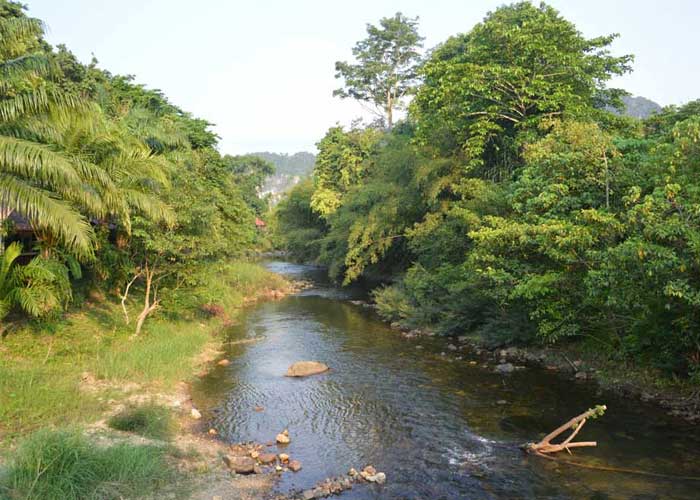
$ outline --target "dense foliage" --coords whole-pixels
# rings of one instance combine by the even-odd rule
[[[133,279],[133,289],[143,284],[148,292],[144,310],[167,304],[168,291],[192,284],[192,268],[246,252],[262,242],[253,220],[268,208],[258,195],[265,177],[273,172],[272,164],[255,157],[223,157],[216,151],[217,138],[207,121],[193,117],[168,101],[161,92],[135,83],[132,77],[114,75],[98,68],[96,60],[82,65],[64,45],[54,49],[43,39],[43,23],[26,16],[21,5],[4,0],[0,4],[0,206],[2,269],[0,279],[0,320],[13,311],[40,317],[60,310],[71,299],[71,278],[86,287],[100,287],[126,295],[126,285]]]
[[[373,127],[345,130],[334,126],[320,142],[313,182],[298,186],[277,210],[281,234],[291,254],[328,265],[332,276],[346,284],[358,279],[381,280],[388,284],[374,291],[379,313],[408,328],[428,327],[449,335],[470,331],[493,343],[592,340],[603,352],[619,359],[635,359],[700,383],[700,126],[700,101],[664,109],[642,121],[611,112],[621,107],[623,91],[606,86],[611,77],[629,71],[631,56],[612,56],[608,50],[615,35],[587,39],[553,8],[524,2],[498,8],[468,32],[451,38],[430,52],[419,71],[421,79],[406,120],[389,130]]]

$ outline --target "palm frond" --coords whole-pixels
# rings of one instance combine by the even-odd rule
[[[81,259],[89,259],[93,257],[93,245],[94,233],[86,218],[65,202],[56,198],[56,195],[46,190],[31,186],[11,175],[0,173],[0,202],[6,206],[23,214],[34,224],[49,231],[57,236],[68,249]]]

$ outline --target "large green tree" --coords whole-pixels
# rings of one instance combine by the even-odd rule
[[[620,92],[604,87],[611,77],[628,71],[631,56],[610,56],[609,47],[616,35],[587,39],[554,9],[546,4],[534,6],[527,1],[498,8],[468,32],[451,38],[436,49],[421,70],[424,81],[411,106],[418,123],[418,134],[424,144],[436,147],[438,154],[455,154],[462,157],[472,173],[496,180],[505,178],[521,163],[520,152],[522,144],[541,131],[540,127],[544,119],[589,116],[596,107],[615,103]]]
[[[372,105],[381,112],[381,116],[386,119],[387,127],[392,128],[394,121],[394,110],[402,108],[404,99],[415,88],[418,67],[423,38],[418,34],[418,18],[408,18],[399,12],[393,16],[380,19],[379,26],[367,25],[367,37],[356,44],[352,51],[356,60],[355,64],[340,61],[336,62],[336,78],[344,79],[344,86],[334,91],[334,95],[344,98],[352,98]]]

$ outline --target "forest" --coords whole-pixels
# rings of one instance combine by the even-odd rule
[[[95,58],[85,63],[65,45],[48,43],[47,26],[18,1],[0,0],[0,500],[155,498],[305,500],[343,494],[347,498],[696,498],[700,390],[700,100],[662,108],[613,84],[633,69],[634,56],[615,52],[616,33],[589,38],[547,3],[519,2],[501,6],[434,47],[426,47],[419,19],[399,12],[366,26],[366,37],[348,49],[352,59],[327,67],[339,87],[326,96],[355,101],[372,113],[347,125],[335,124],[316,142],[316,152],[226,154],[212,123],[187,111],[135,76],[108,72]],[[275,143],[270,119],[292,112],[264,102],[249,107]],[[234,85],[260,76],[248,72],[232,81],[226,104],[254,98]],[[205,51],[214,49],[188,33],[187,43]],[[161,18],[147,21],[181,36]],[[253,11],[234,21],[252,25]],[[180,6],[164,2],[174,20]],[[181,25],[194,29],[189,10]],[[262,92],[279,84],[259,81]],[[248,60],[232,50],[225,57]]]
[[[313,178],[296,186],[275,211],[284,247],[297,259],[327,265],[331,278],[346,285],[358,281],[370,284],[379,314],[406,329],[429,329],[444,335],[473,334],[489,345],[580,343],[615,361],[652,367],[666,377],[700,383],[700,107],[700,101],[665,108],[642,120],[621,114],[626,91],[608,86],[611,78],[630,72],[634,56],[611,54],[615,34],[588,39],[552,7],[523,2],[497,8],[467,32],[449,38],[422,57],[418,21],[400,14],[381,20],[353,50],[357,64],[338,62],[336,72],[343,85],[335,94],[377,107],[377,121],[365,126],[332,127],[320,141]],[[405,117],[396,121],[394,111],[406,107]]]
[[[136,330],[138,334],[144,319],[157,307],[174,310],[180,306],[173,299],[174,291],[196,285],[199,269],[242,256],[265,243],[255,227],[254,218],[266,211],[266,203],[256,195],[266,177],[274,171],[273,165],[255,156],[222,156],[216,149],[218,139],[207,121],[192,116],[168,101],[163,93],[135,83],[131,76],[114,75],[99,68],[96,60],[85,66],[64,46],[52,47],[43,39],[43,23],[26,16],[20,4],[4,1],[0,6],[0,67],[2,72],[0,107],[0,200],[3,246],[0,274],[0,319],[5,334],[15,318],[49,319],[61,313],[72,301],[86,296],[92,290],[115,291],[126,298],[130,287],[145,289],[147,295]]]

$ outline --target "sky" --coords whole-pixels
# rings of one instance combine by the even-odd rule
[[[358,117],[368,117],[368,113],[355,102],[331,97],[340,82],[334,78],[334,61],[351,59],[354,43],[366,36],[366,25],[399,11],[411,17],[418,16],[427,49],[455,34],[466,32],[492,10],[506,2],[502,0],[357,0],[340,2],[331,0],[188,0],[24,0],[31,16],[41,18],[47,25],[47,40],[53,44],[65,43],[83,62],[89,62],[94,53],[103,68],[117,74],[133,74],[138,82],[162,90],[175,105],[215,124],[214,130],[221,138],[219,149],[224,153],[315,151],[315,144],[329,127],[339,123],[345,126]],[[700,64],[695,53],[699,43],[697,24],[700,19],[700,2],[691,0],[552,0],[548,1],[588,37],[614,33],[621,34],[612,47],[613,54],[635,54],[634,72],[613,81],[613,85],[654,100],[662,105],[679,104],[700,97]]]

